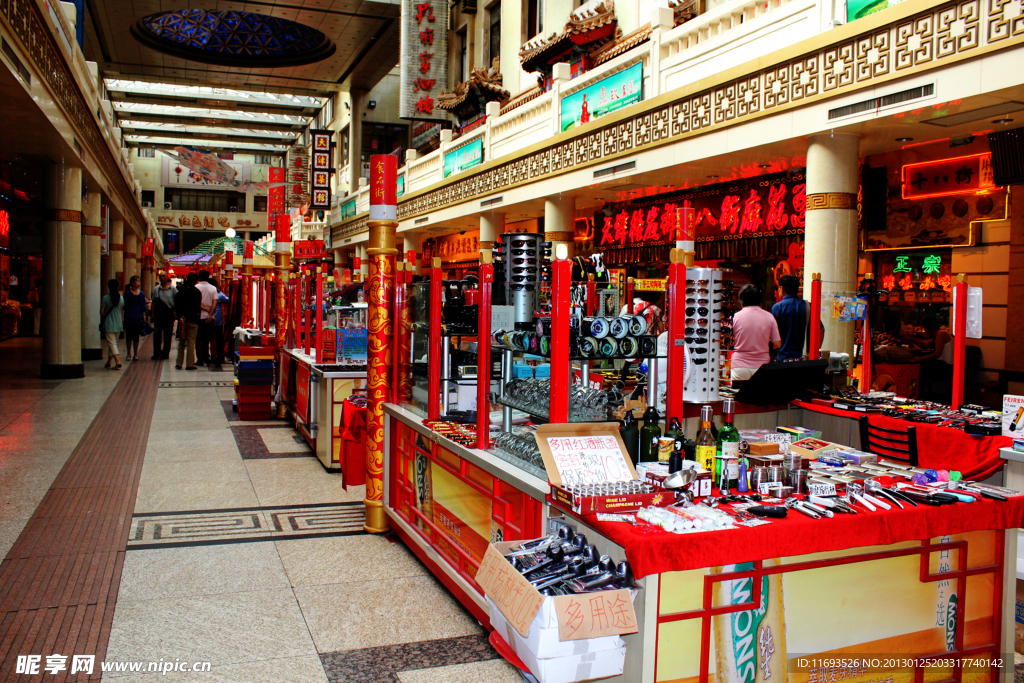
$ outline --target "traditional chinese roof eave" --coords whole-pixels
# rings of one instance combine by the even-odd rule
[[[575,47],[582,49],[593,48],[595,43],[613,35],[617,26],[617,20],[614,11],[614,2],[607,0],[600,4],[593,10],[581,16],[571,15],[561,34],[554,34],[546,40],[542,39],[536,44],[527,43],[520,51],[520,59],[523,69],[527,71],[549,71],[550,66]]]
[[[600,65],[648,41],[652,30],[650,23],[617,40],[610,42],[593,53],[592,56],[595,66]]]
[[[501,109],[501,116],[522,105],[527,103],[543,95],[545,91],[539,83],[525,90],[509,100]]]

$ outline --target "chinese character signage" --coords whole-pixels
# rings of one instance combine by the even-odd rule
[[[479,256],[479,230],[467,231],[463,234],[453,234],[425,240],[423,244],[423,257],[426,262],[435,257],[441,258],[446,263],[477,260]]]
[[[268,201],[267,205],[268,217],[268,221],[276,214],[285,212],[285,187],[282,185],[276,185],[268,188]],[[285,183],[285,168],[281,167],[272,167],[268,169],[268,181],[271,183]]]
[[[600,225],[595,235],[595,247],[600,248],[637,246],[643,243],[669,242],[676,240],[677,213],[680,208],[693,208],[693,233],[697,242],[767,236],[800,234],[804,232],[806,200],[803,175],[775,174],[753,178],[736,183],[725,183],[660,195],[613,206],[610,215],[599,214]]]
[[[422,120],[447,120],[446,111],[436,107],[436,101],[439,94],[447,88],[447,56],[448,0],[401,0],[400,95],[399,117]]]
[[[639,61],[631,67],[600,80],[585,88],[561,99],[561,131],[582,125],[620,109],[642,101],[643,66]]]
[[[902,197],[907,200],[972,193],[982,190],[988,190],[995,187],[994,178],[991,162],[991,153],[974,155],[907,165],[903,166]]]
[[[479,164],[483,163],[483,137],[479,136],[470,142],[461,146],[454,150],[445,154],[444,159],[444,177],[446,178],[464,171]]]
[[[331,130],[310,130],[311,147],[310,152],[310,191],[311,197],[310,208],[317,210],[330,210],[331,196],[330,178],[333,171],[332,164],[332,157]]]
[[[396,197],[401,197],[405,192],[405,175],[404,173],[398,177],[397,182],[397,188]]]
[[[903,254],[883,254],[879,260],[879,279],[877,283],[878,288],[889,293],[887,300],[891,305],[911,305],[917,302],[945,302],[952,286],[950,250],[930,250],[922,249]]]
[[[389,155],[373,155],[370,159],[370,197],[369,220],[386,220],[393,221],[397,220],[397,157]]]
[[[309,161],[306,147],[295,145],[288,150],[286,157],[285,198],[287,206],[291,208],[299,208],[308,204],[309,196]]]

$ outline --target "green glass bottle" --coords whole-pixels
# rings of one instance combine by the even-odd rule
[[[738,485],[739,451],[740,434],[734,425],[735,399],[725,398],[723,408],[724,425],[718,430],[717,441],[717,454],[721,467],[727,467],[729,487],[734,488]],[[720,471],[718,481],[722,481],[723,477]]]
[[[662,436],[659,413],[653,406],[649,406],[644,413],[643,418],[644,424],[640,431],[639,461],[658,461],[658,438]]]

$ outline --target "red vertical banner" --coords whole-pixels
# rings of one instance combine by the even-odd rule
[[[489,448],[490,407],[489,398],[491,379],[491,333],[492,295],[494,276],[494,267],[492,263],[481,262],[479,269],[479,279],[478,284],[480,292],[478,311],[477,403],[477,437],[476,448],[485,450]]]
[[[953,372],[951,406],[957,410],[963,403],[965,387],[966,339],[968,294],[969,288],[964,275],[960,274],[957,281],[953,286],[953,323],[952,327],[953,343]]]
[[[808,358],[811,360],[816,360],[820,358],[820,349],[822,341],[821,320],[822,292],[822,284],[819,273],[812,276],[810,306],[808,316],[809,331]]]
[[[676,210],[676,217],[677,221],[676,236],[676,248],[680,248],[686,251],[695,251],[696,229],[696,215],[694,207],[683,207]]]
[[[284,198],[285,196],[285,168],[277,167],[270,167],[267,180],[271,183],[282,183],[278,186],[272,187],[268,190],[268,225],[273,220],[274,216],[285,212]]]
[[[443,300],[443,280],[444,274],[440,264],[440,259],[435,259],[435,266],[430,270],[429,281],[430,295],[428,337],[428,359],[437,359],[428,364],[428,419],[435,420],[440,417],[441,391],[441,357],[442,349],[441,324]]]
[[[392,221],[397,220],[397,157],[390,155],[373,155],[370,162],[371,166],[369,220],[383,220]]]

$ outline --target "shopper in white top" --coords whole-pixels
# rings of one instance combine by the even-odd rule
[[[210,354],[211,344],[214,340],[214,322],[213,313],[217,303],[217,288],[208,282],[210,274],[205,268],[198,273],[198,282],[196,286],[201,295],[201,310],[197,344],[197,363],[205,365],[217,354]]]

